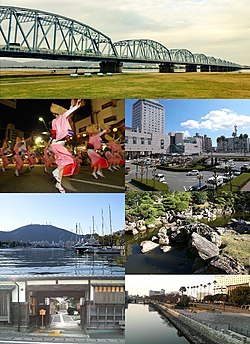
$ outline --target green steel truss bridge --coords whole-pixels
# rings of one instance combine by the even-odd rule
[[[242,69],[241,65],[215,57],[202,54],[193,53],[185,49],[169,49],[160,43],[147,39],[124,40],[116,42],[112,42],[111,38],[97,30],[85,24],[66,17],[51,13],[32,9],[7,6],[0,6],[0,57],[27,58],[32,58],[52,60],[85,61],[99,61],[101,72],[122,72],[122,66],[124,62],[137,63],[158,64],[160,72],[174,72],[174,66],[180,65],[185,66],[187,72],[196,72],[198,68],[203,72],[228,72]]]

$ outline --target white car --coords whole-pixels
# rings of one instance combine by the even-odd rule
[[[200,174],[201,173],[197,170],[193,170],[186,173],[188,174],[185,175],[190,176],[196,176]]]

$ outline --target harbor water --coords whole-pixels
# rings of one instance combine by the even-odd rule
[[[181,335],[178,331],[166,318],[162,316],[149,305],[137,304],[129,304],[125,314],[126,323],[125,328],[126,344],[150,344],[154,343],[161,344],[185,344],[189,343],[186,338]]]
[[[5,249],[0,249],[0,267],[1,275],[24,275],[28,274],[33,275],[58,274],[71,275],[124,275],[124,257],[114,255],[96,255],[92,254],[86,255],[79,255],[73,250],[45,248],[7,248]]]

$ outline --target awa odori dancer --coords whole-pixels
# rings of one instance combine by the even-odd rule
[[[20,137],[16,137],[16,141],[15,145],[13,149],[15,165],[15,174],[18,178],[19,174],[19,173],[23,168],[24,163],[22,159],[27,151],[26,144],[26,140],[23,139],[23,141]]]
[[[12,156],[12,150],[9,143],[8,138],[7,138],[3,140],[3,145],[1,149],[0,150],[0,156],[2,160],[2,170],[4,173],[6,168],[10,162],[8,158],[8,157]]]
[[[29,170],[31,170],[34,166],[36,163],[36,155],[35,151],[32,147],[28,145],[28,149],[26,153],[28,157]]]
[[[69,120],[70,116],[78,109],[83,105],[82,100],[72,100],[70,109],[67,110],[60,106],[56,104],[51,104],[50,110],[55,117],[52,122],[52,141],[50,146],[50,150],[53,154],[57,167],[52,173],[56,181],[56,187],[61,193],[65,193],[65,189],[61,185],[63,175],[64,176],[69,176],[78,173],[78,165],[76,161],[71,152],[67,150],[64,146],[65,142],[64,140],[70,136],[73,136],[73,131],[70,125]]]
[[[125,163],[124,155],[124,151],[121,145],[118,143],[121,139],[121,137],[115,140],[114,137],[110,136],[111,135],[107,134],[106,133],[105,138],[108,141],[107,146],[110,150],[116,159],[117,162],[115,166],[118,168],[121,166],[123,166]]]
[[[49,148],[49,144],[46,142],[44,142],[44,147],[45,145],[43,152],[44,171],[47,173],[48,172],[48,168],[51,167],[52,167],[53,163],[53,158],[52,153]]]
[[[102,171],[103,168],[107,168],[110,166],[109,165],[106,159],[100,155],[97,151],[101,151],[102,147],[102,141],[101,136],[108,132],[109,128],[102,131],[103,132],[98,132],[98,129],[96,125],[89,125],[86,130],[89,135],[89,141],[87,144],[87,152],[89,157],[91,161],[91,166],[93,170],[92,172],[92,176],[96,179],[98,179],[98,176],[104,178]]]

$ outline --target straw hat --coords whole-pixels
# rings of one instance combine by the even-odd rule
[[[94,124],[90,124],[92,125],[88,125],[86,128],[86,132],[89,134],[94,134],[98,133],[98,129],[96,125]]]
[[[107,141],[113,141],[114,139],[111,135],[107,134],[104,135],[106,136],[104,136]]]
[[[66,109],[61,106],[54,103],[52,103],[50,109],[50,111],[54,114],[56,114],[61,115],[67,111],[67,109]]]

